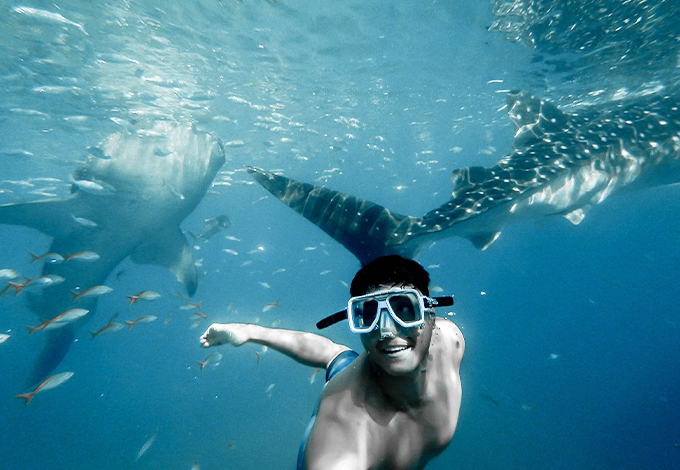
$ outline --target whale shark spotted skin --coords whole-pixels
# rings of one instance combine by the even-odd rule
[[[616,101],[605,106],[584,107],[573,113],[563,112],[550,102],[524,92],[508,93],[509,116],[517,128],[512,152],[491,168],[471,167],[455,170],[452,176],[454,187],[450,201],[419,218],[401,215],[372,202],[326,188],[296,181],[255,168],[248,168],[249,173],[272,194],[322,229],[356,256],[363,265],[380,256],[393,254],[416,258],[422,248],[436,239],[454,236],[464,237],[483,250],[493,243],[506,225],[525,219],[551,215],[561,215],[574,224],[579,224],[591,207],[622,191],[680,182],[680,112],[673,96],[651,95]]]
[[[70,291],[82,291],[104,283],[112,271],[129,255],[134,263],[160,265],[170,270],[185,287],[190,296],[197,289],[197,274],[190,246],[178,226],[189,215],[202,199],[225,160],[224,147],[219,139],[208,134],[197,132],[191,125],[161,120],[148,129],[139,129],[133,133],[125,131],[109,135],[93,153],[105,158],[92,157],[73,175],[72,194],[67,197],[4,205],[0,206],[0,224],[20,225],[34,228],[54,238],[48,251],[67,255],[89,250],[98,254],[100,259],[90,262],[71,261],[59,264],[45,263],[42,274],[56,274],[66,279],[62,284],[44,289],[42,294],[29,298],[30,307],[41,317],[49,319],[71,308],[78,307],[90,310],[89,318],[96,307],[96,298],[74,298]],[[76,326],[71,324],[50,333],[30,379],[34,383],[44,379],[62,360],[74,339]],[[104,192],[90,192],[81,189],[93,185],[106,188]],[[83,219],[94,223],[83,225],[74,219]]]

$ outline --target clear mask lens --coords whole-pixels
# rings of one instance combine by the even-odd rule
[[[395,291],[351,298],[348,307],[351,331],[362,333],[372,331],[377,324],[382,309],[386,309],[395,321],[395,322],[403,327],[408,328],[421,325],[424,321],[424,297],[414,290]]]

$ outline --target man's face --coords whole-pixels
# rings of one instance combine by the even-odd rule
[[[387,311],[381,313],[382,317],[378,325],[374,330],[368,333],[360,334],[361,341],[368,354],[369,360],[379,367],[389,375],[406,375],[415,371],[425,358],[428,353],[434,323],[426,310],[424,327],[403,328],[394,321]],[[400,285],[396,286],[382,286],[368,291],[367,294],[392,290],[409,289],[417,289],[410,285]]]

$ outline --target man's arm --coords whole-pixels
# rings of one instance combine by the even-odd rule
[[[201,343],[205,348],[225,344],[231,344],[235,346],[239,346],[247,342],[261,344],[280,352],[302,364],[313,367],[326,368],[333,359],[340,353],[350,348],[334,342],[322,336],[310,333],[291,330],[267,328],[258,325],[233,323],[222,324],[213,323],[200,338]]]

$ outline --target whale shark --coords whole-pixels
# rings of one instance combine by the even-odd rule
[[[598,105],[583,106],[570,113],[559,109],[555,104],[526,92],[516,91],[507,95],[508,114],[516,129],[511,152],[492,167],[468,167],[452,171],[453,190],[450,201],[420,217],[402,215],[373,202],[323,187],[297,181],[252,167],[246,169],[263,187],[291,208],[315,224],[356,256],[363,265],[380,256],[394,254],[416,258],[424,247],[439,239],[456,236],[466,238],[477,248],[483,250],[491,245],[507,225],[527,219],[558,215],[578,225],[592,207],[601,203],[610,196],[629,191],[680,182],[680,111],[674,95],[643,95]]]
[[[190,124],[171,121],[158,121],[143,128],[118,132],[108,136],[91,151],[87,161],[72,175],[71,194],[65,197],[10,204],[0,206],[0,224],[18,225],[30,227],[52,237],[50,252],[64,257],[85,251],[97,254],[92,261],[44,262],[42,276],[57,275],[65,280],[59,284],[48,287],[28,298],[29,307],[42,318],[51,318],[74,307],[90,310],[85,318],[49,332],[44,347],[32,371],[29,382],[36,383],[48,376],[64,358],[73,342],[79,325],[94,314],[98,297],[85,294],[87,290],[105,283],[112,272],[127,256],[136,264],[154,264],[169,269],[183,285],[190,296],[194,294],[198,284],[197,273],[190,245],[178,226],[193,210],[202,199],[225,160],[224,146],[218,138],[198,131]]]

